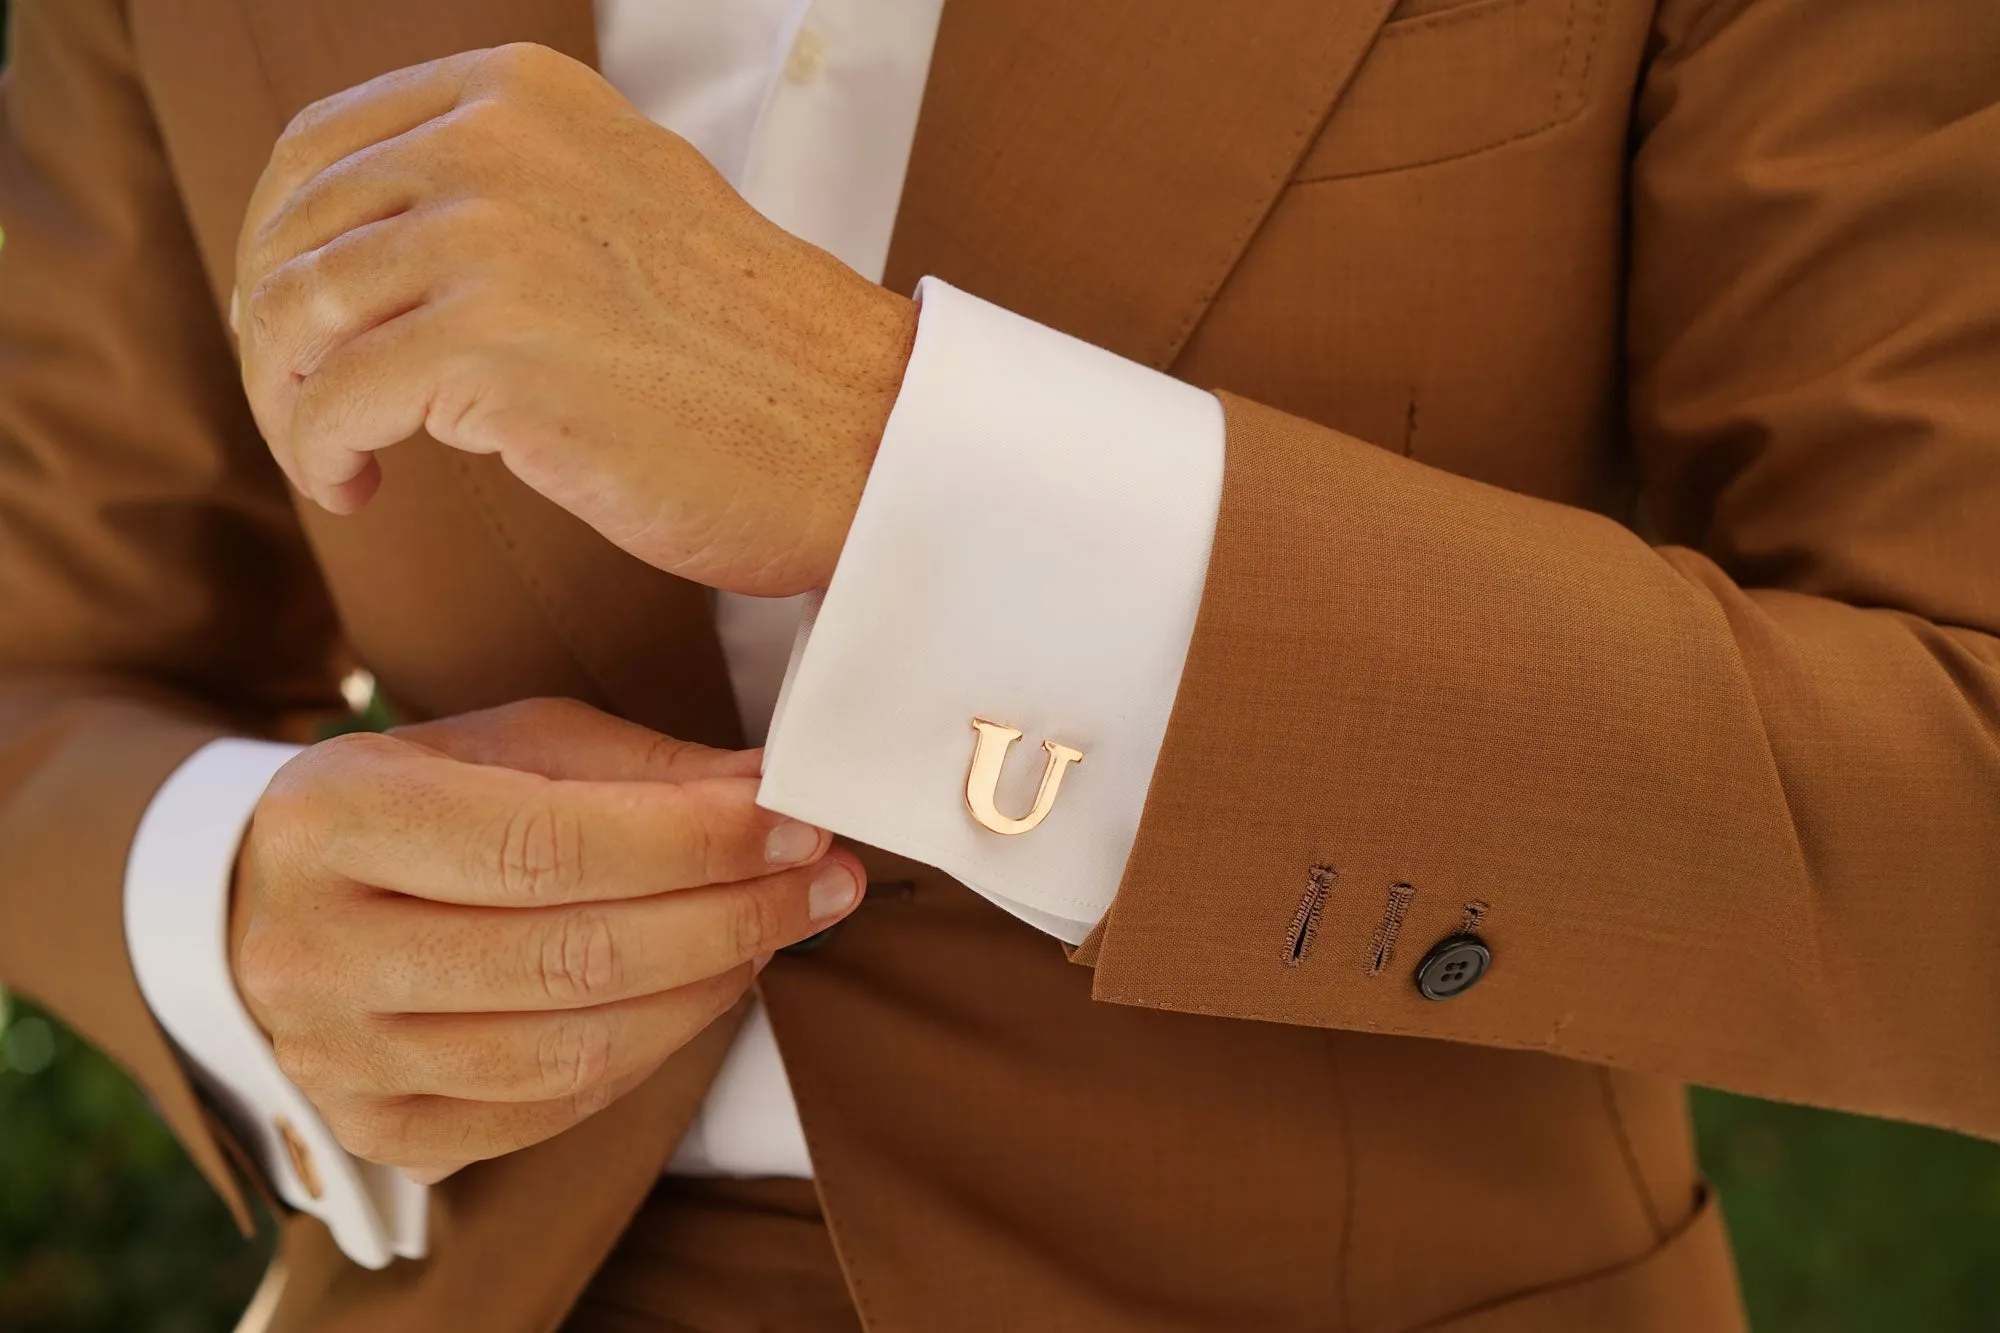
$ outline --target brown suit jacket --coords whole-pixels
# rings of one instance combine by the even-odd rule
[[[949,0],[890,264],[898,288],[925,272],[1229,396],[1226,492],[1203,608],[1139,840],[1113,911],[1075,959],[933,872],[906,867],[816,956],[779,959],[763,981],[854,1298],[871,1329],[1737,1329],[1727,1249],[1692,1162],[1680,1080],[2000,1134],[2000,883],[2000,107],[2000,6],[1977,0],[1273,0]],[[57,1006],[136,1074],[217,1186],[234,1197],[225,1151],[136,993],[120,939],[120,872],[133,825],[162,777],[211,735],[294,730],[357,660],[412,714],[444,714],[529,695],[569,694],[678,735],[729,744],[736,725],[702,593],[625,558],[492,465],[415,440],[389,453],[382,499],[348,520],[293,505],[248,418],[220,318],[241,207],[280,126],[306,102],[396,66],[514,38],[593,55],[585,0],[19,0],[0,159],[0,975]],[[315,1222],[290,1223],[277,1328],[549,1330],[616,1238],[697,1104],[730,1035],[718,1027],[624,1101],[559,1140],[467,1171],[440,1190],[431,1260],[369,1274],[342,1261]],[[1482,984],[1448,1003],[1420,999],[1409,967],[1473,911],[1495,959]]]

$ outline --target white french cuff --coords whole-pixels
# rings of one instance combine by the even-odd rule
[[[1199,609],[1221,493],[1224,445],[1223,411],[1212,395],[926,278],[916,341],[897,402],[829,590],[808,606],[766,749],[760,804],[946,871],[1014,915],[1067,942],[1079,943],[1110,905],[1131,850]],[[1024,834],[1004,836],[974,817],[966,795],[979,718],[1023,733],[1009,749],[994,803],[1001,815],[1020,817],[1034,806],[1050,743],[1079,751],[1046,818]]]
[[[223,1103],[282,1200],[325,1221],[344,1254],[369,1268],[385,1267],[393,1257],[422,1258],[426,1251],[428,1191],[394,1169],[360,1161],[343,1150],[309,1102],[280,1070],[270,1045],[238,997],[228,959],[229,900],[234,863],[251,814],[274,774],[299,750],[296,746],[222,738],[193,753],[165,782],[143,815],[128,858],[123,902],[128,950],[143,998],[212,1096]]]

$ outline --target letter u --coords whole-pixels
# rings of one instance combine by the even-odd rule
[[[1027,815],[1016,819],[1001,813],[996,804],[997,787],[1010,745],[1023,737],[1021,731],[977,717],[972,722],[977,738],[965,790],[967,809],[979,824],[996,833],[1013,836],[1031,831],[1045,819],[1053,807],[1064,776],[1070,765],[1082,762],[1082,752],[1046,739],[1042,745],[1048,756],[1033,804]]]

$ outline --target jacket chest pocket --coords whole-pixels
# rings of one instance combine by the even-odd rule
[[[1406,169],[1470,156],[1536,135],[1570,119],[1583,108],[1608,0],[1405,0],[1393,13],[1293,179],[1298,183]]]

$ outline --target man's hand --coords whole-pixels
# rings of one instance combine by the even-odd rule
[[[368,502],[380,480],[372,454],[423,429],[453,448],[500,455],[519,478],[646,562],[715,587],[776,596],[822,586],[829,580],[898,390],[915,330],[914,306],[758,216],[686,142],[646,120],[591,69],[539,46],[513,46],[455,56],[387,75],[308,107],[284,133],[250,203],[239,248],[237,324],[245,385],[260,428],[295,485],[328,509],[347,513]]]
[[[257,807],[239,862],[231,917],[237,983],[288,1076],[307,1094],[349,1151],[432,1182],[468,1162],[507,1153],[559,1133],[621,1096],[740,998],[768,954],[823,929],[858,903],[865,879],[857,861],[820,831],[755,807],[757,756],[682,744],[572,702],[536,701],[381,735],[344,736],[305,751],[280,772]]]

